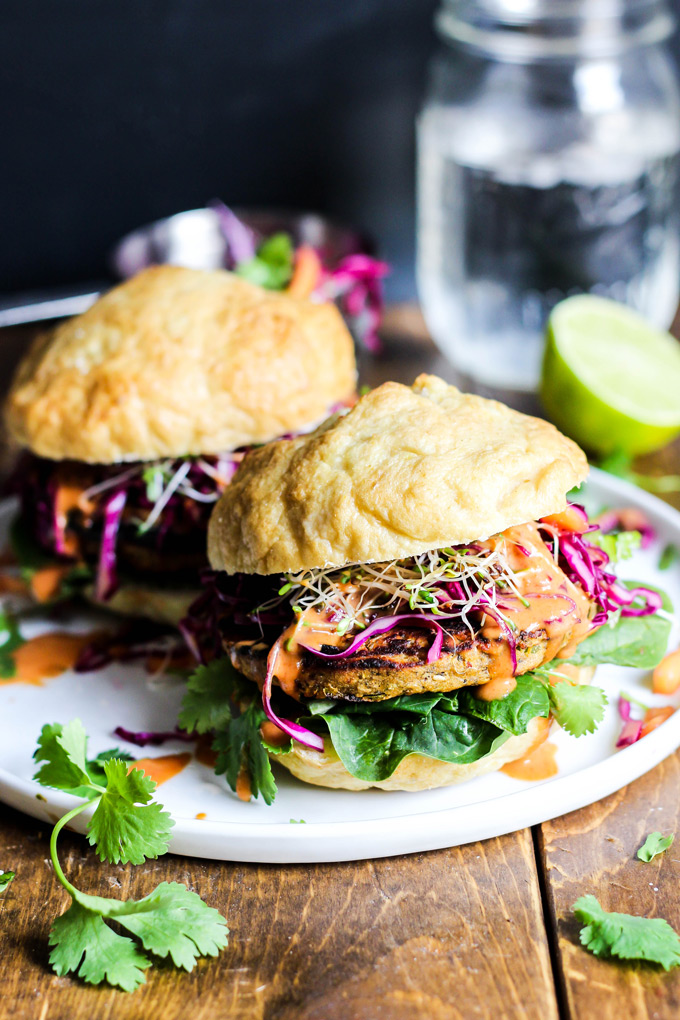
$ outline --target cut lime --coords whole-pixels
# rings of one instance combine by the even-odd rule
[[[588,450],[600,455],[620,450],[631,456],[660,448],[680,433],[680,344],[671,336],[650,326],[642,317],[630,309],[613,301],[589,295],[567,298],[555,307],[548,321],[540,394],[547,414],[560,429]]]

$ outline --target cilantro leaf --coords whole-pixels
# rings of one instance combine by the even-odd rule
[[[238,675],[228,659],[224,658],[216,658],[207,665],[199,666],[189,679],[178,720],[180,726],[188,732],[196,732],[200,734],[228,727],[232,717],[232,703],[242,692],[245,681]]]
[[[224,772],[228,783],[232,790],[236,790],[237,779],[242,768],[247,770],[250,780],[251,796],[256,797],[261,794],[266,804],[271,804],[275,800],[276,786],[269,758],[261,736],[260,727],[267,717],[258,701],[253,701],[236,717],[231,719],[227,727],[217,733],[213,746],[218,753],[214,771],[219,775]]]
[[[652,832],[646,838],[644,843],[637,852],[637,857],[642,861],[649,863],[654,858],[670,848],[674,840],[674,835],[672,834],[664,838],[660,832]]]
[[[4,871],[0,873],[0,892],[4,891],[14,879],[16,873],[13,871]]]
[[[240,276],[267,289],[282,290],[290,280],[293,272],[294,250],[291,236],[285,233],[275,233],[260,245],[254,258],[237,265],[235,272]]]
[[[159,957],[170,956],[174,963],[190,971],[199,955],[216,955],[227,943],[226,921],[196,895],[177,883],[161,883],[153,893],[141,900],[122,901],[82,893],[69,882],[60,865],[56,848],[59,831],[95,799],[96,807],[88,826],[88,841],[96,847],[101,860],[135,864],[166,852],[172,820],[159,803],[149,803],[157,784],[137,768],[128,772],[128,766],[115,749],[101,752],[95,759],[87,761],[87,736],[79,720],[66,724],[44,725],[34,758],[44,762],[36,777],[46,785],[82,794],[86,799],[61,817],[54,826],[49,847],[55,876],[72,897],[71,907],[55,921],[50,933],[50,962],[59,976],[72,972],[93,985],[104,981],[131,992],[145,981],[144,972],[152,963],[135,942],[108,926],[107,919],[113,919],[141,941],[145,949]],[[4,880],[0,872],[0,889],[15,877],[9,872]]]
[[[49,938],[49,944],[53,947],[50,956],[50,963],[59,977],[69,973],[76,973],[85,981],[92,984],[99,984],[104,980],[129,992],[133,991],[145,981],[144,970],[150,966],[150,960],[138,948],[131,938],[117,934],[108,926],[101,915],[85,908],[74,901],[69,909],[54,921]]]
[[[104,768],[105,763],[111,759],[118,759],[123,761],[130,762],[134,760],[133,755],[118,748],[113,748],[101,752],[93,759],[87,760],[87,771],[92,781],[96,784],[102,786],[106,785],[106,776]]]
[[[109,914],[121,925],[140,939],[145,949],[159,957],[170,956],[175,966],[183,968],[188,971],[192,970],[197,957],[203,955],[216,956],[227,944],[228,929],[224,918],[216,909],[208,907],[197,894],[187,889],[183,884],[163,882],[148,896],[141,900],[124,903],[119,910],[113,900]]]
[[[259,702],[253,699],[253,685],[238,674],[228,659],[222,657],[198,668],[189,679],[179,718],[179,725],[190,732],[195,731],[199,733],[214,732],[213,750],[219,752],[214,771],[219,775],[224,773],[231,788],[235,790],[239,774],[243,768],[249,773],[251,793],[255,797],[261,794],[267,804],[272,804],[277,790],[266,749],[259,729],[266,716]],[[239,712],[237,703],[248,700],[248,706]]]
[[[74,719],[65,726],[59,723],[47,724],[43,727],[34,756],[35,760],[44,763],[33,778],[42,785],[70,792],[76,792],[85,796],[95,796],[102,791],[95,789],[88,792],[93,785],[87,770],[87,736],[80,720]]]
[[[167,851],[170,830],[174,822],[158,803],[148,803],[157,784],[137,768],[129,772],[125,762],[117,759],[110,759],[103,764],[106,780],[106,788],[88,825],[88,838],[91,845],[95,846],[100,859],[116,863],[127,863],[140,864],[147,858],[155,858]]]
[[[608,699],[602,689],[587,685],[573,684],[566,679],[550,686],[548,690],[552,714],[561,727],[576,738],[595,731],[602,720]]]
[[[572,908],[577,919],[586,925],[580,932],[580,940],[583,946],[597,956],[605,958],[614,957],[630,960],[643,960],[661,965],[667,971],[680,964],[680,938],[667,921],[659,918],[648,918],[604,911],[595,896],[587,895],[577,899]]]

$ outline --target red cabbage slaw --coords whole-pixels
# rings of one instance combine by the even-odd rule
[[[114,730],[114,734],[127,742],[140,747],[150,746],[159,746],[169,741],[194,742],[198,739],[198,733],[190,733],[177,727],[171,731],[132,731],[121,726],[117,726]]]
[[[274,645],[270,651],[267,661],[267,669],[262,691],[262,702],[264,711],[268,719],[276,726],[293,739],[311,749],[324,752],[324,740],[321,736],[292,721],[284,719],[278,716],[273,707],[271,701],[274,672],[278,647]]]
[[[105,601],[109,599],[118,586],[116,571],[116,555],[115,550],[117,537],[123,512],[126,503],[127,495],[125,489],[119,489],[107,498],[104,507],[104,519],[95,586],[95,596],[98,601]]]
[[[597,602],[601,608],[592,621],[593,628],[606,622],[610,613],[619,611],[623,617],[640,617],[653,614],[662,607],[662,598],[657,592],[645,587],[629,589],[620,583],[614,574],[605,569],[610,563],[610,558],[604,550],[585,539],[584,534],[600,529],[597,524],[590,524],[585,510],[581,505],[573,503],[569,507],[576,509],[582,516],[585,527],[582,533],[560,529],[542,522],[538,525],[554,537],[556,558],[567,576]]]
[[[77,464],[72,467],[81,483],[93,478],[94,484],[82,488],[79,502],[84,518],[91,517],[96,527],[101,529],[96,567],[95,594],[98,601],[108,601],[118,587],[116,566],[118,541],[121,528],[132,529],[149,544],[159,553],[170,547],[176,534],[205,533],[212,506],[229,483],[244,455],[244,450],[229,454],[137,463],[122,470],[116,466],[96,465],[89,467]],[[26,520],[38,545],[47,552],[71,560],[80,558],[79,550],[68,546],[69,535],[76,536],[76,531],[69,532],[68,519],[57,509],[61,484],[70,485],[68,472],[71,468],[56,468],[53,462],[28,455],[17,470],[15,485],[22,502],[22,517]]]
[[[598,515],[595,522],[600,531],[605,535],[616,530],[621,531],[636,531],[640,533],[641,539],[641,549],[647,549],[657,536],[654,528],[643,513],[636,508],[607,509]]]
[[[378,331],[382,319],[384,304],[382,280],[390,272],[388,264],[363,254],[355,254],[342,259],[334,269],[324,269],[321,278],[313,295],[323,300],[332,300],[338,303],[349,322],[353,332],[372,353],[380,353],[382,349]]]
[[[642,736],[643,719],[636,719],[631,716],[631,701],[621,694],[618,701],[618,711],[623,723],[621,731],[616,744],[617,748],[629,746],[638,741]]]

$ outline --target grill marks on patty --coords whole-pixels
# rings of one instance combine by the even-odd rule
[[[448,621],[441,657],[428,665],[426,659],[433,635],[421,628],[402,626],[372,638],[349,657],[332,661],[322,659],[299,647],[299,672],[294,684],[299,697],[356,700],[383,700],[397,696],[431,692],[445,692],[468,686],[483,684],[498,675],[499,666],[509,661],[507,641],[503,637],[491,638],[478,634],[473,637],[463,621]],[[242,633],[228,631],[223,636],[224,648],[236,669],[261,686],[264,681],[270,644],[260,637],[244,639]],[[546,630],[538,622],[536,627],[516,634],[517,674],[525,673],[553,659],[559,650],[570,643],[572,630],[565,630],[556,646],[555,639],[549,640]],[[338,650],[329,646],[325,651],[334,652]]]

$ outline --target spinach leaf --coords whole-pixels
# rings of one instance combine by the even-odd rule
[[[426,694],[402,696],[374,703],[351,703],[339,701],[309,702],[307,709],[319,724],[324,723],[329,730],[334,748],[344,765],[351,774],[365,781],[375,781],[388,778],[404,758],[415,753],[443,761],[462,764],[474,762],[493,752],[512,735],[525,733],[530,720],[537,716],[547,717],[550,709],[549,697],[544,681],[532,675],[517,676],[517,687],[504,698],[489,703],[478,699],[471,690],[462,689],[444,694]]]
[[[442,761],[464,764],[474,762],[491,753],[509,738],[510,734],[483,720],[433,709],[428,716],[409,719],[406,713],[399,713],[394,716],[364,713],[347,714],[333,713],[320,717],[329,729],[333,745],[344,766],[351,774],[364,781],[379,781],[389,777],[406,756],[415,753]]]
[[[609,663],[627,667],[650,668],[656,666],[666,652],[672,622],[657,614],[644,617],[620,617],[613,625],[605,624],[582,642],[568,661],[574,666],[588,666]],[[655,588],[663,596],[663,610],[673,613],[672,603],[664,592]],[[638,587],[644,582],[624,582],[628,588]]]
[[[530,721],[537,716],[546,718],[550,711],[550,699],[546,684],[531,674],[516,676],[516,687],[512,692],[500,699],[489,701],[484,701],[476,697],[473,691],[463,689],[458,692],[459,711],[490,722],[499,728],[515,735],[525,733]]]

